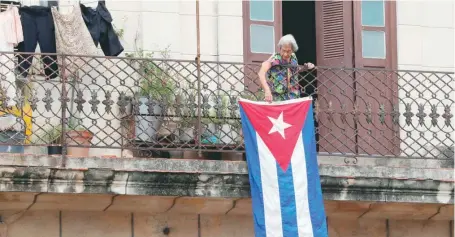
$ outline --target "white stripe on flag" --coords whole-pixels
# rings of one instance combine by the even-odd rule
[[[257,143],[261,174],[262,190],[264,210],[265,225],[266,231],[266,236],[275,237],[283,237],[281,210],[279,188],[278,182],[277,167],[277,163],[275,159],[269,149],[261,138],[257,132],[256,133]]]
[[[311,217],[309,208],[308,193],[308,184],[307,179],[306,160],[304,146],[303,142],[302,133],[300,133],[293,154],[291,158],[291,162],[293,174],[294,188],[296,204],[297,222],[298,228],[298,232],[300,237],[309,236],[313,236]]]

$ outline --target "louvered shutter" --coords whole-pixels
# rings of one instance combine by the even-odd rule
[[[345,70],[326,69],[326,67],[341,67],[352,68],[353,64],[353,39],[352,16],[352,1],[316,1],[316,24],[317,64],[320,68],[317,70],[318,98],[315,104],[315,108],[318,124],[318,135],[319,152],[340,153],[356,153],[356,135],[355,130],[356,126],[351,112],[354,107],[354,80],[353,71],[349,69]]]

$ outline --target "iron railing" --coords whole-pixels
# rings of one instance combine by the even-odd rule
[[[105,57],[62,55],[20,54],[0,53],[1,94],[0,98],[1,140],[5,150],[8,145],[24,146],[36,152],[47,152],[33,147],[63,147],[63,156],[72,155],[75,148],[90,147],[90,155],[111,155],[124,156],[127,150],[138,156],[164,156],[156,153],[167,151],[230,152],[241,153],[244,149],[242,138],[237,99],[241,97],[261,100],[261,92],[257,75],[260,65],[254,64],[203,61],[198,64],[196,60],[153,59],[146,57]],[[454,85],[454,73],[446,72],[318,67],[312,70],[301,70],[295,74],[298,78],[301,96],[313,96],[318,151],[320,155],[365,156],[453,159],[454,145],[453,135]],[[31,57],[35,59],[28,70],[25,62],[30,62]]]

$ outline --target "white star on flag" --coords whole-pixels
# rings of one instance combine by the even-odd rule
[[[272,118],[267,116],[270,121],[272,122],[273,126],[269,132],[269,134],[271,134],[275,132],[279,132],[281,136],[285,139],[285,132],[284,134],[285,129],[286,129],[292,126],[293,125],[287,124],[289,123],[284,122],[283,117],[283,112],[281,112],[281,113],[277,119]]]

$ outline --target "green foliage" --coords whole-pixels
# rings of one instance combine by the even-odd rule
[[[264,97],[264,92],[261,90],[255,93],[250,92],[252,91],[244,91],[240,93],[240,97],[246,99],[254,101],[260,101],[264,100],[265,96]]]
[[[167,105],[171,103],[174,98],[174,94],[176,86],[176,76],[172,72],[169,66],[164,66],[160,67],[153,59],[154,54],[145,52],[141,49],[140,49],[133,53],[126,54],[126,56],[132,58],[132,61],[138,64],[138,71],[141,77],[139,85],[140,87],[138,94],[141,96],[150,97],[150,98],[161,102]],[[161,52],[161,56],[166,59],[169,58],[168,51],[167,49]]]
[[[206,118],[202,119],[203,123],[206,124],[225,124],[229,123],[230,112],[229,111],[229,104],[230,106],[229,96],[225,95],[223,96],[218,96],[213,99],[214,101],[215,106],[210,108],[208,112],[208,117],[210,118]],[[218,101],[220,97],[221,101]]]
[[[83,131],[88,129],[84,128],[81,124],[81,122],[80,120],[73,117],[71,117],[68,122],[68,131]]]
[[[124,29],[120,29],[116,28],[115,27],[114,25],[114,31],[117,36],[122,39],[123,39],[124,33]]]
[[[176,95],[176,103],[180,106],[179,113],[176,115],[179,116],[179,126],[182,128],[187,128],[191,127],[195,125],[197,120],[197,107],[195,107],[198,97],[196,88],[194,89],[192,84],[188,84],[190,86],[179,89]]]
[[[59,123],[59,125],[52,125],[48,128],[39,136],[38,136],[40,140],[44,141],[47,144],[60,144],[62,139],[62,127]]]

